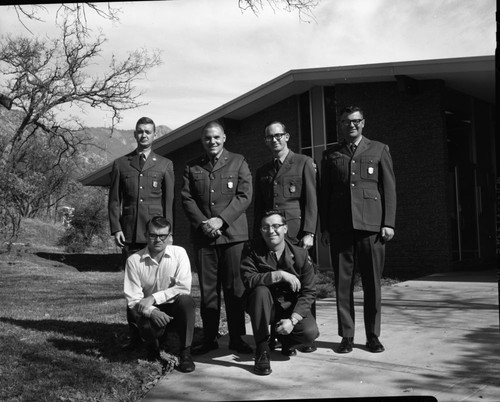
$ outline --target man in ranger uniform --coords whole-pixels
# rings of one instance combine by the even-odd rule
[[[290,136],[284,124],[278,121],[274,121],[266,125],[264,138],[266,145],[272,153],[273,158],[258,169],[256,173],[254,215],[254,237],[258,238],[262,235],[259,230],[261,218],[264,211],[272,209],[281,211],[285,217],[288,229],[287,237],[298,246],[308,250],[313,247],[318,221],[317,186],[317,169],[313,159],[305,155],[295,153],[287,147]],[[317,347],[313,344],[300,346],[300,350],[307,353],[315,351]],[[271,347],[275,345],[274,334],[271,338]],[[312,312],[315,317],[315,303],[313,303]]]
[[[385,251],[385,243],[393,238],[396,212],[396,188],[391,155],[388,146],[382,143],[370,140],[362,135],[365,122],[362,110],[354,105],[342,110],[340,121],[344,139],[324,152],[321,169],[320,218],[323,244],[330,246],[331,257],[334,270],[337,304],[338,331],[342,339],[337,353],[351,353],[354,342],[354,302],[353,293],[355,264],[359,270],[361,276],[364,295],[364,320],[368,351],[375,353],[385,351],[379,340],[381,323],[381,278],[384,265]]]
[[[194,347],[192,353],[198,355],[218,348],[217,338],[220,318],[221,286],[223,290],[229,335],[229,349],[242,353],[252,353],[252,348],[240,338],[245,332],[245,315],[243,301],[244,286],[240,274],[240,262],[244,244],[248,239],[248,225],[245,211],[251,203],[252,195],[252,178],[246,159],[241,155],[229,152],[224,147],[226,136],[221,122],[213,121],[206,124],[202,131],[201,141],[205,150],[204,154],[188,162],[185,168],[181,196],[184,210],[191,224],[191,231],[197,257],[196,263],[201,294],[201,315],[203,323],[204,335],[203,343]]]
[[[137,149],[115,161],[112,167],[108,206],[111,233],[117,246],[121,247],[124,263],[131,254],[142,249],[147,245],[146,230],[146,223],[153,217],[159,215],[165,217],[169,222],[173,222],[172,212],[174,193],[174,174],[172,161],[153,152],[151,147],[156,135],[156,127],[154,121],[147,117],[142,117],[137,121],[134,135],[137,142]],[[127,309],[127,317],[131,334],[130,342],[124,345],[125,349],[137,346],[141,343],[137,328],[128,308]]]

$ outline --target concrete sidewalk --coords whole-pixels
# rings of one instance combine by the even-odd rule
[[[264,377],[253,375],[253,356],[232,354],[227,348],[227,335],[219,340],[219,349],[206,355],[195,357],[196,369],[194,373],[185,374],[175,371],[159,381],[143,400],[148,402],[171,401],[228,401],[331,398],[354,398],[392,396],[408,397],[433,396],[440,402],[471,401],[500,401],[500,343],[497,270],[437,274],[383,288],[382,333],[380,339],[387,351],[375,355],[366,350],[362,313],[362,292],[356,292],[356,330],[355,347],[352,353],[341,355],[334,352],[340,341],[337,333],[335,299],[324,299],[317,302],[317,318],[321,334],[317,341],[318,351],[308,354],[299,353],[294,357],[288,358],[275,351],[271,355],[272,374]],[[246,340],[253,345],[250,326],[248,324]]]

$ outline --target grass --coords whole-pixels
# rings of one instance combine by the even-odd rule
[[[137,401],[143,398],[162,376],[167,375],[173,369],[174,355],[166,353],[168,365],[164,366],[144,360],[145,350],[124,352],[119,348],[128,334],[123,293],[123,273],[119,268],[120,257],[116,249],[110,247],[79,254],[67,254],[55,245],[64,231],[63,226],[27,219],[23,224],[22,237],[9,253],[0,249],[0,370],[0,400],[12,402],[43,401]],[[318,297],[334,297],[333,272],[319,272],[318,277]],[[195,342],[202,337],[201,320],[197,307],[195,330]],[[193,284],[192,294],[199,308],[199,290],[196,279]],[[224,307],[221,314],[221,334],[227,333]],[[175,353],[175,339],[170,337],[174,347],[170,352]]]

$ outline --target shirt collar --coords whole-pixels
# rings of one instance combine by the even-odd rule
[[[286,152],[279,158],[274,158],[274,160],[280,160],[281,163],[283,163],[288,155],[290,151],[290,149],[286,149]]]
[[[137,154],[140,155],[140,154],[144,154],[146,158],[146,160],[151,152],[151,148],[150,148],[145,151],[141,152],[138,150],[137,149]]]

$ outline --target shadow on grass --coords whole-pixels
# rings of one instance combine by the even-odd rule
[[[122,347],[128,334],[128,325],[115,323],[108,324],[96,322],[70,321],[47,319],[42,320],[16,319],[5,317],[0,317],[0,322],[16,326],[24,329],[50,333],[46,340],[59,350],[69,351],[79,354],[93,357],[104,358],[110,361],[131,361],[145,358],[146,350],[144,346],[134,350],[124,351]],[[165,349],[175,354],[179,350],[178,339],[173,326],[167,329]],[[202,339],[202,329],[195,327],[194,339]]]
[[[98,272],[119,272],[122,268],[122,258],[121,254],[88,254],[86,253],[74,254],[42,252],[37,252],[36,255],[41,258],[51,261],[62,263],[73,267],[81,272],[95,271]]]

